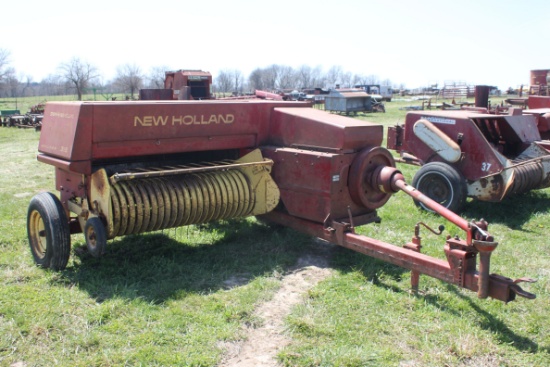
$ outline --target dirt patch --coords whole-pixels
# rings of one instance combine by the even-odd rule
[[[245,329],[246,336],[245,340],[235,343],[226,343],[220,346],[226,350],[225,357],[219,367],[269,367],[278,366],[276,355],[281,349],[290,343],[290,339],[284,334],[284,320],[294,306],[301,303],[306,292],[331,274],[332,270],[328,268],[328,260],[330,252],[334,245],[318,241],[318,250],[299,259],[291,271],[282,278],[282,283],[280,288],[271,300],[259,306],[255,312],[255,316],[262,320],[262,326],[255,328],[251,326]]]

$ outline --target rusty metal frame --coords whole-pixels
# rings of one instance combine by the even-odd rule
[[[156,170],[147,170],[143,172],[136,172],[114,173],[109,179],[113,185],[120,181],[124,181],[142,178],[147,178],[194,173],[219,171],[239,168],[263,166],[271,167],[273,165],[273,161],[265,158],[264,161],[239,163],[219,162],[213,162],[218,165],[193,167],[184,167],[182,166],[178,168],[172,167],[166,167],[166,169]]]
[[[328,220],[323,224],[297,218],[280,211],[268,212],[264,217],[268,220],[323,239],[349,249],[407,269],[412,270],[411,283],[413,289],[418,289],[418,274],[424,274],[476,292],[479,298],[489,297],[506,302],[514,300],[517,295],[530,299],[537,298],[534,294],[525,291],[517,284],[521,282],[535,282],[531,279],[523,278],[515,280],[494,274],[490,274],[490,256],[498,244],[487,231],[488,224],[484,221],[476,222],[469,222],[426,196],[405,182],[400,171],[392,167],[384,167],[374,179],[385,192],[403,191],[422,203],[466,232],[466,239],[447,237],[444,249],[447,261],[435,258],[421,253],[420,238],[416,229],[412,242],[401,247],[355,233],[352,218],[346,219]],[[476,259],[480,254],[479,270],[477,270]]]
[[[424,274],[478,293],[478,297],[483,298],[489,297],[506,302],[513,301],[517,295],[534,300],[535,295],[524,291],[517,284],[522,281],[532,281],[528,279],[513,280],[499,275],[488,273],[489,267],[485,268],[488,272],[476,271],[476,255],[480,252],[475,247],[467,245],[465,241],[451,238],[447,239],[444,249],[447,261],[432,257],[406,247],[402,248],[398,246],[362,235],[356,234],[349,223],[338,221],[332,221],[331,226],[325,227],[321,224],[297,218],[281,212],[272,212],[261,216],[271,222],[277,223],[325,240],[343,247],[410,270],[414,273],[411,279],[414,290],[415,275]],[[418,278],[416,278],[416,288],[418,285]]]

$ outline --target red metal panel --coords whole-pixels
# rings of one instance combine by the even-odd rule
[[[150,155],[183,152],[257,147],[260,142],[266,142],[273,108],[279,106],[303,107],[308,104],[297,102],[259,101],[223,101],[130,101],[126,102],[54,102],[47,104],[39,150],[49,156],[71,161],[75,161],[144,155]]]
[[[536,109],[531,109],[523,110],[523,114],[527,115],[531,115],[535,116],[537,128],[540,134],[542,139],[548,139],[548,133],[550,130],[550,108],[540,108]],[[549,100],[550,102],[550,97]]]
[[[272,170],[272,175],[281,192],[281,199],[285,207],[291,215],[321,223],[326,219],[329,213],[333,219],[346,218],[350,215],[355,216],[364,215],[373,211],[357,205],[351,199],[348,188],[348,177],[349,168],[356,154],[337,154],[295,149],[291,148],[263,147],[262,152],[264,157],[272,159],[274,163]]]
[[[142,100],[172,100],[173,98],[173,91],[170,89],[140,89],[139,94],[139,99]]]
[[[44,153],[50,156],[72,161],[90,160],[91,156],[92,109],[81,102],[56,102],[46,104],[41,131],[41,136],[38,149],[40,153]]]
[[[64,170],[60,168],[56,168],[56,187],[59,192],[63,203],[70,198],[75,197],[86,197],[86,182],[87,178],[85,175],[77,173]]]
[[[360,122],[354,119],[331,114],[315,109],[275,108],[271,124],[270,135],[270,142],[277,145],[331,149],[341,151],[357,151],[366,146],[376,146],[381,145],[383,136],[383,126],[363,121]]]
[[[278,93],[273,93],[261,90],[255,90],[255,96],[259,98],[275,100],[283,100],[283,95],[277,94]]]
[[[173,139],[185,137],[202,137],[234,135],[256,133],[258,129],[251,124],[251,112],[249,113],[247,106],[242,107],[244,113],[231,104],[183,101],[152,101],[142,102],[94,103],[93,143],[144,141],[161,141],[165,139]]]
[[[395,150],[399,152],[402,150],[403,128],[402,126],[398,125],[394,126],[388,127],[387,138],[387,148],[391,150]]]
[[[528,99],[527,104],[529,109],[550,108],[550,96],[537,96],[533,95],[528,97]]]
[[[550,70],[548,69],[543,69],[541,70],[531,70],[530,73],[530,84],[533,85],[543,85],[543,86],[547,85],[547,80],[549,73],[550,75]]]
[[[413,154],[425,163],[432,161],[443,161],[437,154],[417,137],[415,135],[413,131],[414,123],[419,119],[424,118],[431,122],[444,133],[457,143],[460,139],[460,147],[464,156],[462,160],[456,164],[460,172],[464,175],[466,179],[475,180],[493,173],[497,173],[501,171],[503,167],[495,152],[471,118],[495,118],[494,115],[481,114],[468,111],[422,111],[420,112],[408,112],[406,119],[402,150]]]
[[[53,157],[43,154],[37,154],[37,160],[43,163],[49,164],[53,166],[62,170],[73,172],[77,172],[83,174],[91,174],[91,160],[77,161],[70,161]]]
[[[502,128],[509,126],[520,141],[525,143],[525,147],[530,143],[541,139],[540,134],[537,129],[537,120],[536,116],[532,115],[508,116],[499,116],[499,119],[503,119],[506,120],[506,124],[501,124]],[[511,137],[504,135],[507,140]]]
[[[199,151],[234,148],[246,148],[256,146],[258,137],[267,134],[267,125],[263,122],[269,120],[269,108],[258,108],[256,104],[212,103],[207,102],[167,101],[165,102],[138,102],[107,104],[95,104],[94,109],[93,145],[94,158],[104,158],[143,155],[152,155],[179,152]]]

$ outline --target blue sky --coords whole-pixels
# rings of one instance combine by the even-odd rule
[[[239,69],[246,76],[255,68],[276,64],[297,67],[301,65],[319,66],[326,70],[336,65],[352,73],[376,76],[410,88],[448,81],[464,81],[470,84],[487,84],[505,88],[529,83],[529,71],[535,69],[550,69],[550,52],[548,30],[550,14],[550,1],[469,0],[455,1],[358,0],[274,1],[231,0],[221,1],[148,1],[144,2],[120,0],[73,1],[18,0],[3,4],[0,26],[0,47],[11,52],[11,64],[19,75],[30,76],[35,82],[57,72],[58,65],[76,56],[95,65],[105,81],[114,77],[117,67],[126,64],[137,64],[146,74],[153,67],[165,66],[169,69],[203,69],[215,74],[222,69]]]

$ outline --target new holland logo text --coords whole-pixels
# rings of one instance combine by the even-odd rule
[[[142,126],[147,127],[172,125],[170,126],[185,125],[199,125],[222,124],[232,124],[234,121],[234,114],[213,114],[211,115],[199,115],[159,116],[152,115],[148,116],[134,116],[134,127]]]

